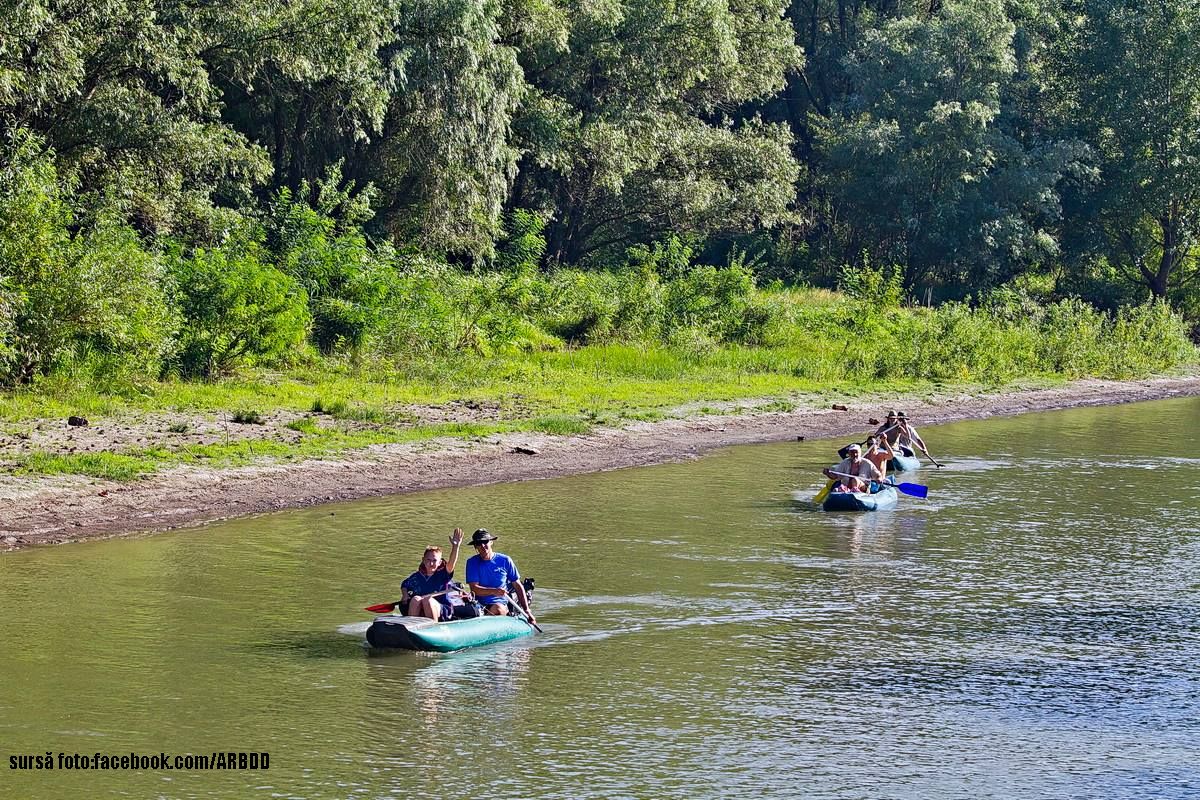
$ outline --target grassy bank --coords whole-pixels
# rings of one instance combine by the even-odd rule
[[[754,399],[762,410],[784,411],[848,398],[917,396],[936,391],[974,391],[1014,384],[1048,385],[1079,377],[1129,378],[1187,368],[1197,360],[1178,320],[1161,307],[1133,308],[1111,318],[1082,304],[1038,305],[1020,295],[1002,296],[981,306],[949,305],[933,309],[875,305],[849,295],[796,290],[753,293],[746,309],[763,308],[757,344],[720,341],[704,326],[689,327],[661,342],[615,342],[578,346],[557,342],[545,348],[502,348],[487,357],[473,351],[432,355],[413,360],[309,358],[286,369],[245,369],[237,376],[210,382],[169,380],[100,387],[80,376],[62,372],[0,396],[0,422],[11,439],[1,452],[10,473],[81,474],[122,480],[176,465],[226,466],[329,456],[377,444],[424,441],[444,437],[469,439],[522,431],[569,434],[626,422],[716,411],[733,402]],[[91,418],[89,432],[104,420],[135,432],[119,441],[60,436],[69,414]]]

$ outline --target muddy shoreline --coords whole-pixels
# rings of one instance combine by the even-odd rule
[[[695,458],[714,448],[738,444],[854,436],[867,431],[869,418],[882,418],[886,407],[899,406],[921,426],[961,420],[1084,406],[1109,405],[1155,399],[1200,395],[1200,375],[1123,382],[1084,380],[1058,387],[975,395],[947,393],[922,399],[894,397],[844,400],[845,411],[804,406],[790,412],[755,413],[742,407],[721,415],[708,414],[600,430],[577,436],[515,434],[477,442],[445,441],[370,447],[338,459],[214,470],[190,467],[171,470],[126,483],[75,477],[0,477],[0,550],[158,532],[234,517],[332,502],[432,489],[540,479]]]

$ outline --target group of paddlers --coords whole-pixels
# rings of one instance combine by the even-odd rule
[[[399,603],[402,614],[424,617],[441,622],[485,615],[507,615],[526,616],[531,625],[537,625],[529,605],[528,579],[522,580],[515,562],[507,556],[494,550],[493,543],[498,537],[483,529],[476,529],[469,544],[478,552],[467,560],[465,572],[467,587],[453,581],[463,535],[461,528],[455,528],[449,539],[451,547],[449,557],[444,559],[441,547],[432,545],[425,548],[419,568],[401,583],[403,598]]]
[[[926,446],[905,413],[893,410],[889,412],[883,424],[862,443],[853,443],[838,450],[843,461],[822,471],[833,482],[831,492],[875,492],[886,481],[889,462],[899,456],[911,458],[916,456],[916,449],[927,452]]]
[[[451,547],[448,559],[444,558],[441,546],[426,547],[420,565],[402,584],[403,598],[398,604],[403,614],[443,622],[482,615],[524,615],[533,626],[537,624],[531,610],[529,593],[513,559],[494,551],[492,543],[498,538],[484,529],[476,529],[469,544],[477,549],[477,554],[468,559],[466,566],[466,586],[456,583],[453,578],[464,536],[460,528],[455,528],[449,539]],[[831,481],[830,490],[836,492],[875,492],[886,481],[889,462],[898,457],[914,458],[918,448],[928,456],[926,445],[905,413],[892,410],[888,413],[883,424],[863,442],[850,444],[838,451],[843,461],[822,471]]]

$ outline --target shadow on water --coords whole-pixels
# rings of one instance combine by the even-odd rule
[[[337,632],[315,632],[298,631],[294,632],[283,632],[254,642],[248,646],[248,650],[261,654],[265,653],[277,658],[290,658],[298,656],[307,659],[332,659],[361,658],[367,649],[363,636],[356,637]]]

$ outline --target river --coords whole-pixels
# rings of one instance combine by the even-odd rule
[[[35,549],[0,555],[0,797],[399,798],[460,795],[515,798],[1200,798],[1200,398],[955,423],[921,431],[945,469],[925,468],[902,478],[929,486],[927,500],[903,496],[896,512],[827,515],[792,500],[814,494],[839,442],[796,442],[729,448],[692,462],[537,482],[421,493],[249,518],[156,536]],[[545,634],[482,649],[442,655],[366,650],[364,605],[392,600],[426,544],[444,544],[452,527],[487,527],[538,586],[533,601]],[[270,769],[257,771],[13,769],[10,757],[48,754],[208,754],[215,751],[268,753]]]

